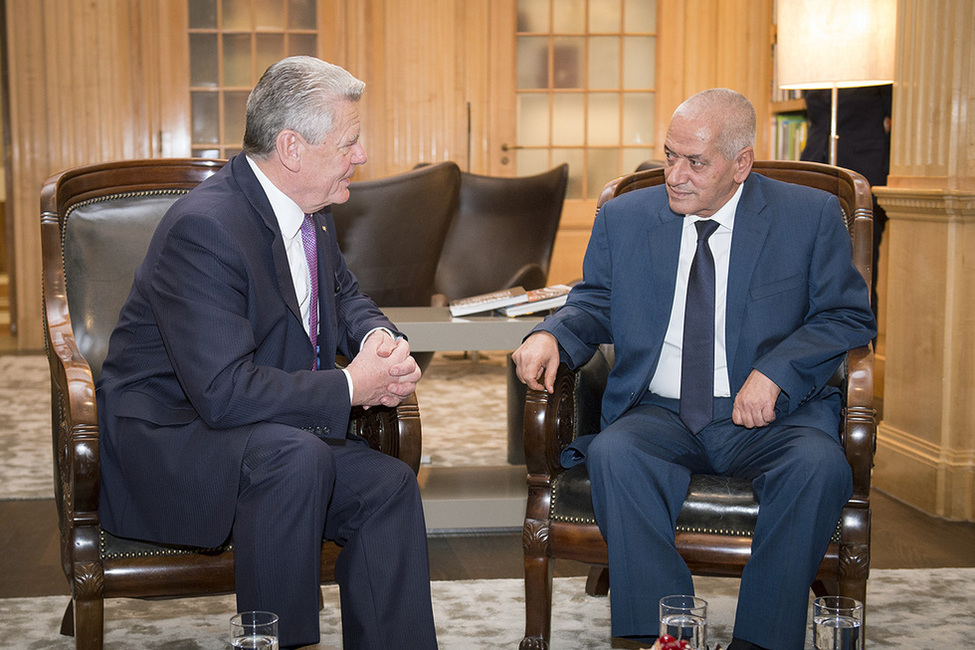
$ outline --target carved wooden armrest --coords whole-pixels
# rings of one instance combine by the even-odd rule
[[[559,365],[554,390],[551,394],[544,391],[527,390],[524,423],[524,438],[527,470],[529,474],[550,477],[562,471],[560,460],[561,451],[575,438],[576,372],[571,370],[564,364]]]
[[[410,465],[414,472],[418,472],[421,454],[422,436],[418,403],[415,392],[396,407],[377,406],[366,409],[359,407],[354,408],[350,420],[350,432],[365,438],[373,448],[400,459]]]
[[[874,408],[873,365],[873,354],[868,346],[864,346],[850,351],[847,356],[847,367],[846,406],[843,417],[842,441],[853,472],[853,502],[862,501],[865,507],[869,496],[871,472],[876,445],[876,412]]]

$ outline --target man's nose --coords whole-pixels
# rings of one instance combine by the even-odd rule
[[[356,147],[352,158],[352,162],[357,165],[365,164],[367,160],[367,156],[364,147],[361,143],[356,143],[355,147]]]
[[[669,185],[679,185],[683,183],[687,180],[688,164],[686,160],[680,158],[675,161],[667,165],[666,174],[666,180]]]

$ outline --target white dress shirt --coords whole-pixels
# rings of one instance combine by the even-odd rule
[[[649,386],[650,391],[661,397],[679,399],[680,395],[682,348],[684,319],[689,272],[696,250],[698,233],[695,224],[702,219],[694,215],[685,215],[682,229],[680,251],[674,298],[670,318],[658,364]],[[715,264],[715,331],[714,397],[730,397],[730,384],[727,361],[725,331],[729,263],[735,213],[742,193],[743,183],[729,201],[709,218],[720,225],[708,240]]]

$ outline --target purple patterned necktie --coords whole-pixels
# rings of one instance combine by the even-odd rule
[[[313,370],[318,368],[318,349],[317,345],[318,327],[318,278],[317,247],[315,223],[311,214],[306,214],[300,229],[305,256],[308,263],[311,293],[309,304],[309,335],[312,346],[315,351],[315,359],[313,363]]]

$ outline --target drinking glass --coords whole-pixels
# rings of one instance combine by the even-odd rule
[[[816,650],[864,650],[864,639],[862,634],[863,606],[861,602],[849,597],[839,596],[817,597],[814,601],[813,621],[814,625],[814,643]]]
[[[703,599],[688,595],[672,595],[663,597],[660,601],[660,623],[659,632],[660,636],[667,634],[678,640],[684,639],[688,641],[692,650],[706,650],[706,630],[707,602]]]
[[[263,611],[248,611],[239,613],[232,617],[230,622],[232,647],[236,650],[278,650],[278,616],[274,613]]]

